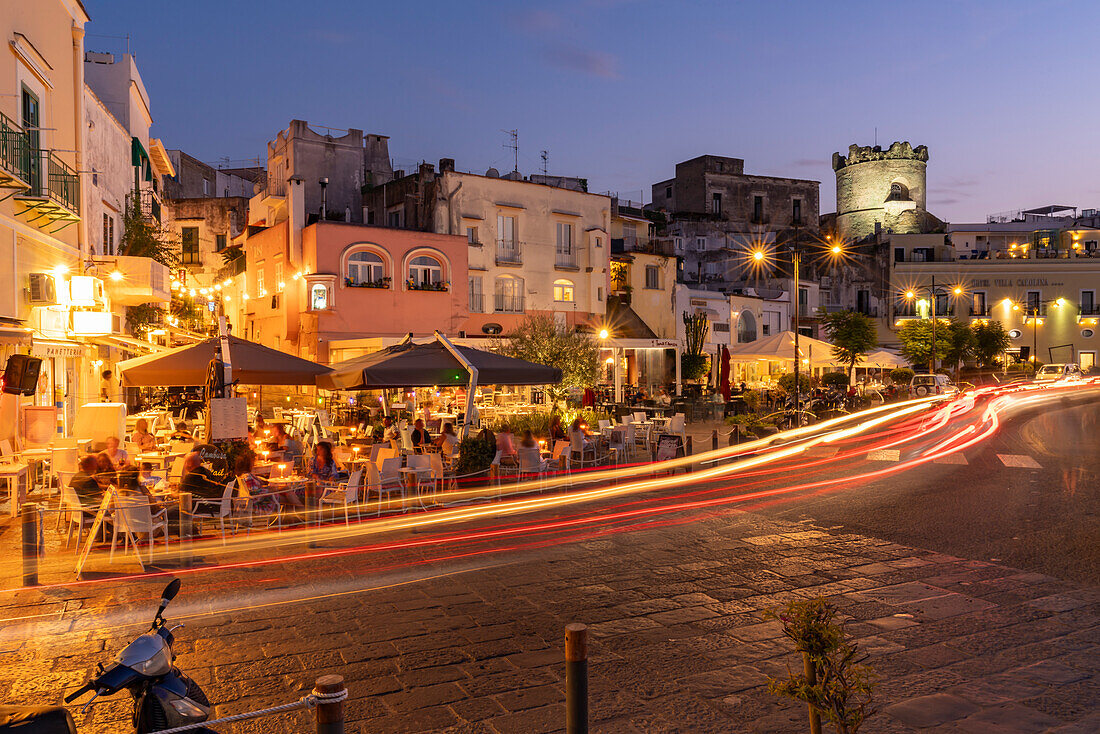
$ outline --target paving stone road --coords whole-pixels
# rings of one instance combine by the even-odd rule
[[[879,711],[863,728],[869,732],[1100,732],[1100,590],[1010,568],[731,510],[677,526],[660,527],[479,560],[486,568],[446,561],[417,571],[437,577],[409,583],[405,576],[354,579],[358,584],[388,588],[195,619],[178,633],[178,663],[204,686],[220,715],[282,703],[302,695],[319,675],[338,672],[348,680],[350,732],[552,732],[564,729],[563,625],[579,620],[590,625],[591,719],[594,732],[805,732],[804,707],[780,701],[765,691],[766,681],[797,662],[768,611],[794,599],[823,596],[839,607],[880,678],[876,698]],[[84,679],[95,663],[118,652],[131,630],[90,631],[81,614],[109,602],[137,610],[148,608],[160,583],[144,582],[106,592],[96,587],[0,593],[0,618],[55,611],[65,632],[28,638],[26,627],[10,620],[0,625],[0,701],[55,702]],[[228,594],[278,584],[265,569],[220,574],[200,590],[188,582],[179,601],[184,609],[200,595]],[[127,732],[128,702],[118,699],[77,717],[81,732]],[[231,732],[311,732],[308,713],[228,727]],[[312,561],[293,567],[301,583],[323,595],[326,585],[309,579],[339,572],[339,565]]]

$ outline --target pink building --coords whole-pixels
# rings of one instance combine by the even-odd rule
[[[377,337],[426,336],[437,330],[456,336],[467,320],[467,238],[338,222],[319,222],[303,228],[301,236],[301,264],[292,268],[288,227],[285,221],[247,238],[246,249],[248,266],[244,328],[236,331],[260,343],[324,363],[330,361],[329,346],[330,341]]]

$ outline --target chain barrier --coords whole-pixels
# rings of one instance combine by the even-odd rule
[[[201,722],[154,732],[151,734],[171,734],[205,728],[210,726],[230,723],[272,715],[305,708],[313,708],[322,703],[338,703],[347,700],[349,692],[345,689],[334,693],[321,693],[315,691],[302,697],[297,701],[282,705],[228,716],[213,720]]]

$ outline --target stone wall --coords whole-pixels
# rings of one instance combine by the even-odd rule
[[[907,142],[895,142],[886,150],[876,147],[851,145],[847,157],[834,152],[833,167],[836,172],[837,232],[845,240],[854,241],[874,233],[878,224],[883,231],[900,234],[921,232],[927,220],[926,209],[926,164],[928,153],[925,145],[914,148]],[[900,184],[903,188],[891,192],[894,184]]]

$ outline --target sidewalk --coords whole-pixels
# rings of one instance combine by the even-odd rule
[[[345,675],[351,694],[349,731],[549,732],[563,728],[563,625],[576,620],[590,625],[591,730],[602,732],[785,732],[805,730],[804,707],[780,701],[765,691],[766,679],[796,662],[778,627],[763,614],[791,599],[826,596],[850,618],[851,631],[881,677],[875,700],[880,712],[863,727],[867,732],[1091,732],[1100,730],[1100,592],[1035,574],[795,523],[778,522],[741,512],[726,512],[678,526],[659,527],[531,551],[512,551],[477,561],[439,561],[411,573],[367,574],[346,559],[309,561],[278,573],[269,568],[229,571],[185,583],[176,612],[204,608],[220,597],[243,603],[264,591],[304,583],[312,594],[321,595],[335,582],[375,590],[283,606],[268,606],[192,620],[178,634],[178,665],[198,679],[222,715],[294,700],[326,672]],[[96,632],[96,614],[109,602],[132,610],[151,606],[159,584],[136,581],[124,586],[0,594],[0,618],[11,620],[39,609],[51,609],[72,631],[43,637],[11,621],[0,626],[0,700],[16,703],[56,702],[100,660],[114,656],[130,631]],[[121,732],[129,709],[122,700],[76,716],[81,732]],[[306,714],[225,729],[234,732],[300,732],[308,730]]]

